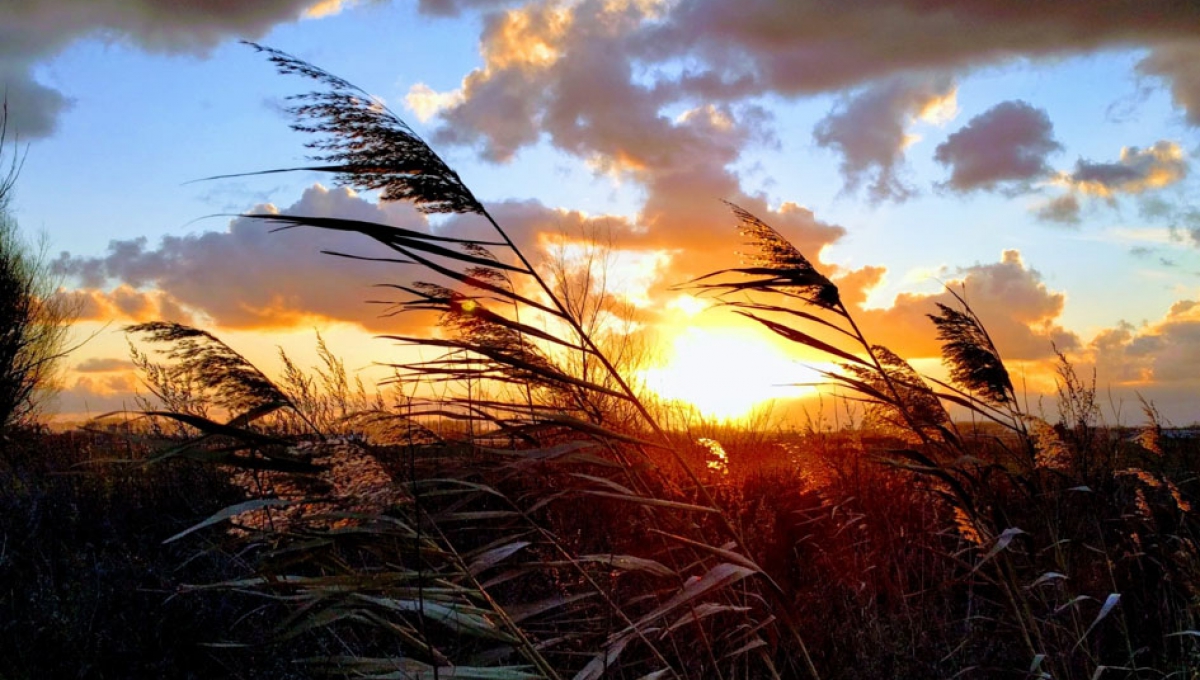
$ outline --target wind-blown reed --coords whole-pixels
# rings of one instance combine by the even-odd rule
[[[390,302],[392,312],[431,311],[439,314],[440,337],[383,336],[402,344],[432,348],[436,358],[395,366],[397,382],[451,385],[441,398],[418,396],[396,415],[409,422],[459,422],[460,434],[434,441],[412,438],[398,446],[363,445],[389,468],[406,495],[384,515],[352,517],[356,530],[326,531],[313,524],[270,536],[277,549],[262,556],[259,579],[228,585],[255,588],[298,604],[285,636],[317,629],[372,631],[361,635],[399,651],[383,656],[313,660],[320,666],[372,677],[596,678],[611,672],[657,678],[817,674],[809,659],[790,656],[766,641],[784,636],[804,648],[780,588],[761,571],[706,488],[574,310],[547,282],[459,178],[402,120],[349,82],[276,50],[255,46],[282,72],[314,80],[319,90],[292,98],[293,128],[314,134],[315,164],[296,169],[332,173],[341,184],[380,192],[381,200],[409,200],[424,212],[476,214],[492,225],[496,239],[458,239],[371,222],[290,215],[250,215],[289,228],[320,228],[362,234],[399,256],[380,258],[334,253],[343,257],[386,260],[418,267],[430,280],[384,284],[406,297]],[[623,527],[602,527],[587,536],[565,534],[584,507],[612,508],[606,515],[625,518]],[[251,424],[236,411],[254,406],[257,380],[248,380],[245,400],[223,393],[235,416],[229,424],[203,423],[208,430]],[[622,401],[641,417],[640,424],[608,423],[597,399]],[[153,338],[178,344],[173,354],[186,362],[196,354],[187,334]],[[215,363],[216,374],[233,376],[242,366]],[[578,373],[571,368],[590,363],[604,370]],[[215,377],[217,387],[242,383]],[[694,482],[683,488],[676,482],[680,474]]]

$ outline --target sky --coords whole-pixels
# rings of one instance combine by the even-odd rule
[[[1200,6],[1183,0],[1014,3],[1002,0],[743,0],[602,0],[507,2],[500,0],[270,0],[259,2],[0,0],[0,71],[9,113],[9,146],[25,158],[12,207],[23,230],[46,237],[47,256],[83,309],[78,337],[95,336],[68,358],[57,412],[95,414],[129,406],[140,385],[129,364],[123,325],[162,317],[208,328],[268,371],[278,369],[277,347],[311,364],[316,331],[370,381],[398,350],[376,335],[428,328],[429,318],[380,317],[376,283],[408,280],[397,268],[325,257],[320,249],[369,251],[368,244],[316,232],[269,233],[269,226],[237,215],[264,210],[353,217],[448,233],[476,233],[469,216],[431,218],[307,172],[203,181],[207,177],[302,165],[307,137],[289,129],[285,97],[307,90],[309,83],[279,75],[244,39],[281,49],[352,81],[404,118],[447,161],[535,261],[549,261],[557,245],[596,236],[609,245],[610,285],[630,299],[632,321],[658,339],[653,364],[640,375],[655,389],[715,415],[737,416],[767,399],[810,399],[814,359],[674,287],[706,272],[738,265],[736,222],[722,201],[734,202],[771,224],[836,281],[867,335],[936,374],[938,347],[927,313],[949,298],[944,286],[963,286],[1030,401],[1053,392],[1054,350],[1065,352],[1085,379],[1095,372],[1107,421],[1139,422],[1143,395],[1176,425],[1200,421],[1200,222],[1194,166],[1200,147]]]

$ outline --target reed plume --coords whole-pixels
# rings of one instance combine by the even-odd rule
[[[287,110],[295,119],[292,129],[319,136],[305,145],[319,152],[313,159],[324,165],[288,169],[334,173],[341,184],[380,190],[383,200],[408,200],[425,213],[483,213],[482,206],[453,170],[403,121],[380,102],[346,80],[273,48],[247,42],[252,48],[266,55],[280,73],[297,75],[316,81],[323,89],[289,97],[294,104]]]
[[[943,359],[950,372],[954,382],[979,396],[991,405],[1004,405],[1015,403],[1015,395],[1010,378],[997,350],[983,325],[961,296],[951,291],[954,296],[964,307],[960,310],[937,302],[939,313],[927,315],[936,326],[938,337],[942,344]]]

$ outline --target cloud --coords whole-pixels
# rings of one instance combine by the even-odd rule
[[[869,181],[868,196],[875,201],[889,199],[904,200],[914,195],[915,190],[901,181],[898,172],[903,161],[903,151],[913,139],[908,132],[909,127],[926,111],[936,110],[956,94],[951,79],[945,76],[914,77],[906,76],[888,79],[844,100],[818,122],[813,135],[818,146],[834,150],[842,157],[841,170],[847,191],[853,192]]]
[[[72,382],[54,395],[54,410],[60,418],[72,418],[85,419],[116,411],[139,408],[136,398],[137,393],[146,394],[146,390],[140,386],[136,378],[132,372],[76,376]]]
[[[1098,384],[1108,386],[1116,396],[1109,400],[1132,401],[1140,397],[1156,402],[1168,418],[1178,424],[1195,423],[1200,402],[1200,301],[1179,300],[1158,320],[1137,326],[1124,321],[1100,332],[1077,354],[1078,362],[1077,371],[1095,370]],[[1134,421],[1140,420],[1140,408],[1135,408]]]
[[[994,189],[1001,185],[1027,185],[1030,181],[1046,176],[1051,172],[1046,162],[1046,156],[1063,148],[1054,138],[1052,124],[1046,112],[1020,100],[1002,102],[972,119],[961,129],[953,133],[936,148],[935,160],[951,168],[951,175],[946,185],[955,191],[964,192],[980,189]]]
[[[660,276],[669,284],[727,265],[729,254],[737,245],[733,221],[719,200],[732,200],[789,233],[813,258],[845,230],[816,220],[810,212],[791,205],[771,212],[762,196],[746,194],[731,168],[748,145],[771,142],[770,117],[763,108],[749,103],[688,102],[681,113],[665,114],[665,105],[685,97],[681,90],[637,78],[631,42],[657,10],[645,3],[586,0],[570,7],[534,4],[487,17],[479,48],[485,63],[464,77],[458,102],[440,112],[435,141],[476,146],[483,157],[502,163],[522,148],[545,138],[556,147],[589,163],[597,171],[638,183],[646,198],[633,222],[609,221],[620,236],[618,247],[670,250],[674,255]],[[542,220],[532,210],[562,221],[562,214],[542,207],[522,206],[523,219]]]
[[[418,8],[421,13],[429,15],[446,17],[457,16],[464,11],[472,9],[490,9],[515,4],[514,0],[419,0]]]
[[[1042,220],[1067,225],[1077,225],[1080,221],[1081,207],[1077,197],[1073,194],[1067,194],[1053,198],[1037,209],[1036,216]]]
[[[102,357],[91,357],[75,365],[72,370],[78,373],[96,373],[121,372],[133,370],[135,366],[128,358]]]
[[[84,287],[70,292],[80,300],[83,320],[140,322],[159,318],[226,329],[280,330],[324,325],[336,321],[353,324],[375,333],[420,334],[429,333],[437,318],[425,312],[384,316],[391,306],[366,304],[367,299],[386,301],[407,298],[407,294],[374,287],[378,284],[409,284],[416,280],[439,280],[423,268],[331,257],[321,250],[387,258],[397,254],[359,235],[317,230],[289,230],[271,235],[268,223],[237,217],[225,231],[166,237],[152,248],[144,238],[112,242],[103,257],[75,257],[64,252],[54,263],[57,273],[70,277]],[[656,191],[656,208],[643,214],[646,224],[621,217],[550,208],[534,200],[511,200],[488,205],[490,213],[539,270],[547,273],[554,244],[594,238],[617,262],[607,273],[611,294],[630,296],[639,308],[638,322],[651,326],[670,313],[669,302],[679,294],[671,288],[714,270],[735,265],[740,244],[733,215],[718,201],[697,203],[687,189],[692,183],[685,177],[678,186]],[[375,221],[416,230],[429,230],[424,217],[404,204],[374,204],[345,189],[330,190],[316,184],[283,213]],[[819,221],[811,211],[788,202],[773,210],[761,198],[742,196],[744,206],[760,215],[816,260],[823,247],[843,233],[843,228]],[[492,225],[475,215],[455,215],[437,225],[437,233],[448,236],[496,240]],[[503,248],[492,248],[500,258],[508,254]],[[273,211],[269,205],[255,210]]]
[[[194,316],[169,294],[159,290],[141,291],[125,283],[108,290],[97,288],[86,288],[64,292],[78,305],[78,321],[126,321],[136,323],[157,320],[164,320],[187,324],[195,323]]]
[[[444,122],[435,136],[436,141],[460,144],[482,143],[482,155],[489,160],[503,162],[509,160],[520,147],[536,142],[540,136],[541,111],[551,96],[544,83],[553,66],[562,58],[567,38],[573,23],[573,15],[569,10],[548,4],[490,14],[485,20],[479,47],[485,64],[466,76],[459,90],[416,99],[412,104],[438,102]]]
[[[1172,202],[1161,196],[1145,195],[1138,199],[1138,213],[1144,220],[1167,225],[1166,231],[1159,229],[1161,243],[1181,243],[1200,247],[1200,209],[1183,202]]]
[[[887,271],[885,267],[867,266],[856,270],[847,271],[834,276],[834,281],[838,287],[842,301],[849,308],[860,308],[864,305],[871,290],[880,284]]]
[[[439,93],[421,81],[411,86],[404,100],[407,108],[412,111],[423,124],[440,112],[461,102],[463,98],[462,92],[458,91]]]
[[[1137,194],[1166,187],[1181,180],[1187,175],[1188,165],[1181,148],[1176,142],[1160,141],[1148,148],[1124,147],[1117,163],[1096,163],[1081,159],[1077,162],[1075,171],[1061,176],[1061,181],[1075,190],[1084,194],[1112,200],[1119,194]]]
[[[641,43],[645,54],[660,59],[687,57],[703,60],[715,70],[754,77],[764,90],[770,89],[785,95],[837,90],[904,72],[957,69],[1001,62],[1021,56],[1034,57],[1089,51],[1107,46],[1148,45],[1173,40],[1193,41],[1200,32],[1200,16],[1189,3],[1170,0],[1136,3],[1113,0],[1073,3],[1007,3],[994,0],[962,0],[934,3],[917,0],[870,0],[840,4],[810,0],[746,0],[735,4],[720,0],[694,0],[669,4],[668,17],[655,23]]]
[[[307,10],[316,8],[337,9],[327,0],[264,0],[260,2],[179,2],[175,0],[93,0],[83,3],[66,0],[25,0],[6,3],[3,21],[0,25],[0,82],[5,86],[13,129],[25,139],[46,136],[53,132],[59,115],[72,103],[70,97],[36,80],[33,74],[35,66],[77,39],[92,37],[128,42],[144,49],[165,52],[203,53],[228,38],[258,38],[274,25],[299,19]]]
[[[498,68],[508,56],[536,60],[556,56],[554,46],[535,39],[554,36],[533,21],[541,17],[582,16],[621,38],[616,53],[646,66],[687,63],[687,69],[662,69],[652,90],[673,102],[688,97],[716,97],[725,102],[768,92],[791,96],[843,89],[903,74],[954,71],[1026,56],[1051,56],[1128,45],[1155,46],[1139,68],[1144,74],[1166,78],[1194,125],[1200,88],[1193,67],[1200,21],[1186,3],[1163,0],[1135,4],[1114,0],[1093,3],[1005,4],[990,0],[965,0],[935,8],[916,0],[868,0],[843,7],[816,0],[748,0],[731,5],[723,0],[663,2],[656,0],[585,0],[570,8],[555,2],[531,2],[513,10],[514,0],[419,0],[418,10],[426,15],[454,16],[467,11],[484,13],[484,47],[519,46],[515,53],[484,54]],[[263,0],[259,2],[180,3],[174,0],[93,0],[85,4],[66,0],[30,0],[12,4],[0,29],[0,72],[13,96],[13,120],[22,124],[25,137],[50,133],[57,115],[71,99],[34,79],[34,66],[76,39],[97,36],[156,51],[202,53],[229,38],[258,38],[277,24],[331,14],[355,3],[336,0]],[[498,102],[498,88],[514,94],[545,95],[509,73],[472,94]],[[504,98],[510,107],[520,100]],[[526,113],[538,114],[536,103]]]
[[[0,47],[0,81],[4,86],[4,98],[7,105],[7,128],[23,139],[29,139],[48,136],[54,132],[59,116],[71,106],[72,101],[61,93],[35,81],[30,72],[31,64],[28,60],[4,59],[3,47]]]
[[[587,162],[597,170],[639,182],[646,196],[638,227],[655,230],[672,221],[662,208],[678,207],[697,218],[696,195],[746,201],[741,179],[732,169],[746,145],[771,139],[773,122],[748,102],[765,93],[790,97],[862,87],[825,116],[814,132],[815,142],[839,153],[847,190],[864,189],[871,200],[902,200],[915,191],[904,179],[904,150],[913,140],[911,125],[954,102],[953,73],[1022,56],[1055,56],[1116,45],[1153,44],[1195,36],[1200,18],[1167,3],[1153,14],[1115,3],[1100,8],[1058,4],[1048,8],[968,0],[935,12],[913,0],[868,0],[867,7],[839,8],[814,1],[749,0],[734,7],[710,0],[681,3],[621,0],[585,0],[571,5],[534,1],[511,9],[507,3],[426,3],[425,11],[475,9],[485,12],[479,48],[483,61],[450,93],[414,88],[411,106],[423,116],[437,112],[436,142],[472,146],[488,161],[507,162],[526,146],[546,142]],[[1047,174],[1046,156],[1059,149],[1046,113],[1021,102],[1005,102],[972,121],[939,148],[939,159],[950,168],[949,187],[962,191],[979,188],[1012,190]],[[1062,199],[1044,217],[1073,220],[1069,199]],[[713,219],[702,219],[702,232],[717,233]],[[682,109],[696,112],[689,118],[664,113]],[[683,182],[692,183],[686,200]]]
[[[316,2],[307,7],[302,14],[303,18],[308,19],[318,19],[336,15],[342,11],[348,6],[352,6],[357,4],[358,0],[316,0]]]
[[[1093,162],[1079,158],[1073,172],[1059,172],[1053,179],[1054,183],[1066,188],[1069,192],[1051,199],[1037,208],[1034,213],[1039,220],[1074,226],[1080,222],[1081,206],[1080,196],[1088,196],[1105,200],[1110,205],[1115,205],[1118,198],[1123,195],[1141,196],[1139,210],[1143,216],[1149,219],[1170,221],[1172,230],[1189,230],[1193,226],[1188,209],[1180,208],[1148,194],[1182,181],[1189,173],[1189,165],[1178,143],[1162,140],[1147,148],[1131,147],[1122,148],[1119,160],[1111,163]]]
[[[1160,77],[1167,81],[1175,104],[1184,110],[1187,122],[1193,126],[1200,126],[1200,70],[1197,66],[1200,62],[1200,41],[1174,43],[1157,47],[1137,65],[1137,69],[1142,74]]]
[[[1005,360],[1021,361],[1042,359],[1053,356],[1053,345],[1064,351],[1079,347],[1079,338],[1058,323],[1065,304],[1065,294],[1050,291],[1042,281],[1040,273],[1026,265],[1018,251],[1006,250],[999,262],[959,268],[957,279],[947,282],[947,286],[962,294],[965,286],[965,297],[984,324]],[[868,338],[874,338],[902,356],[913,358],[941,356],[934,326],[926,316],[937,312],[936,302],[957,308],[959,304],[948,291],[932,295],[908,293],[899,294],[889,308],[858,310],[856,315]]]
[[[207,315],[215,324],[229,328],[282,328],[308,324],[321,318],[348,321],[376,331],[396,329],[402,322],[380,316],[384,309],[361,301],[368,298],[389,298],[373,285],[409,275],[396,265],[354,261],[322,254],[320,250],[385,256],[396,254],[361,236],[323,230],[289,230],[271,234],[272,226],[262,221],[239,217],[231,221],[227,230],[164,237],[156,247],[150,247],[145,238],[110,242],[107,254],[100,257],[74,257],[65,253],[54,263],[58,272],[77,278],[84,289],[75,293],[84,299],[84,318],[127,318],[139,321],[167,314],[173,309]],[[426,230],[425,218],[406,204],[374,204],[345,189],[328,189],[316,184],[284,213],[366,220]],[[275,212],[274,206],[258,206],[255,212]],[[108,285],[119,284],[106,292]]]

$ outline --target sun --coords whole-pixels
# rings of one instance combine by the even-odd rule
[[[661,397],[687,402],[707,416],[723,419],[738,419],[747,416],[756,408],[772,400],[797,398],[813,394],[816,388],[793,384],[800,382],[812,382],[815,377],[811,368],[802,365],[764,337],[759,330],[747,328],[706,328],[690,327],[675,336],[666,348],[667,360],[661,365],[644,371],[643,377],[647,386]]]

